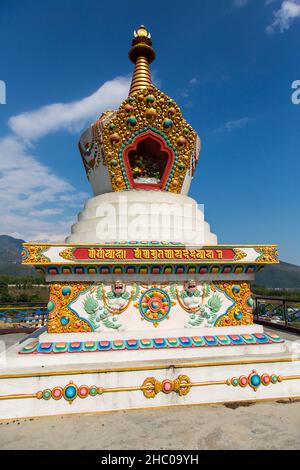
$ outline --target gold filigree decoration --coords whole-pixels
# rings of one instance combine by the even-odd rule
[[[75,312],[68,308],[68,304],[82,292],[88,289],[93,283],[59,282],[61,283],[50,283],[50,301],[48,306],[54,307],[49,311],[48,322],[48,333],[63,333],[86,332],[92,332],[92,327],[83,319],[79,318]],[[63,290],[66,287],[68,293],[64,295]]]
[[[45,245],[26,245],[26,250],[28,251],[28,255],[27,258],[22,261],[22,264],[26,264],[43,263],[48,264],[50,263],[50,259],[46,256],[45,257],[45,253],[49,248],[49,246]]]
[[[248,254],[244,251],[240,249],[234,249],[235,254],[234,259],[235,260],[240,260],[246,257],[247,255]]]
[[[191,126],[187,123],[183,117],[180,109],[174,101],[152,85],[149,87],[131,94],[121,105],[114,118],[109,122],[105,124],[102,137],[104,149],[114,191],[118,191],[129,189],[123,162],[122,159],[122,153],[125,143],[140,131],[150,127],[161,134],[165,134],[171,146],[176,149],[178,157],[170,184],[168,188],[170,192],[180,193],[186,175],[190,170],[192,161],[195,157],[197,140],[197,135]],[[134,117],[135,126],[128,125],[128,118]],[[171,120],[172,124],[168,129],[165,125]]]
[[[189,393],[191,386],[191,382],[190,378],[186,375],[179,375],[177,379],[172,380],[166,379],[162,381],[157,380],[153,377],[149,377],[145,379],[141,388],[145,397],[148,398],[154,398],[159,393],[169,394],[174,392],[181,396],[187,395]]]
[[[74,253],[75,249],[76,248],[67,248],[65,249],[59,253],[59,256],[67,260],[76,260],[73,253]]]
[[[229,297],[235,301],[234,305],[223,315],[216,321],[216,326],[227,326],[248,325],[253,324],[252,304],[250,284],[248,281],[224,281],[220,282],[214,282],[213,284],[219,289],[225,292],[227,295]]]
[[[278,263],[278,251],[276,246],[256,246],[255,249],[260,255],[259,256],[255,261],[257,262],[274,263]]]

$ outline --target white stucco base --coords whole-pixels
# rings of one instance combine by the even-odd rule
[[[107,193],[91,198],[86,202],[83,211],[79,213],[77,222],[71,227],[71,235],[66,239],[66,243],[89,243],[112,242],[118,240],[148,240],[176,242],[209,245],[217,245],[217,236],[211,232],[209,224],[204,220],[204,208],[193,199],[187,196],[161,191],[150,191],[137,190],[133,191],[127,191]]]
[[[198,350],[190,348],[175,350],[123,351],[90,353],[58,354],[19,356],[18,352],[29,340],[22,344],[18,344],[7,351],[6,357],[2,357],[0,373],[0,419],[8,419],[63,414],[107,411],[125,409],[180,405],[204,404],[269,399],[300,397],[300,347],[289,342],[267,345],[220,347]],[[146,378],[152,377],[159,381],[176,379],[181,375],[187,375],[192,385],[188,394],[182,397],[174,391],[168,394],[160,392],[153,398],[146,398],[141,388]],[[65,388],[71,381],[78,387],[83,385],[101,387],[105,392],[84,398],[77,396],[71,404],[63,396],[60,400],[37,398],[37,392],[58,387]],[[244,387],[229,385],[225,382],[235,377],[248,376],[254,369],[260,375],[265,374],[282,376],[283,380],[267,386],[261,384],[256,391],[248,385]],[[261,331],[260,327],[256,327],[256,331]]]

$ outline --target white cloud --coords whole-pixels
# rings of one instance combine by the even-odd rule
[[[231,131],[235,129],[240,129],[245,127],[251,120],[249,117],[244,117],[236,120],[228,121],[227,121],[224,126],[226,130],[230,132]]]
[[[99,116],[103,110],[111,108],[119,107],[121,101],[128,95],[129,83],[129,79],[125,77],[118,77],[113,80],[105,82],[96,92],[81,100],[68,103],[57,103],[41,107],[36,110],[22,113],[9,119],[9,125],[13,132],[22,138],[27,140],[32,141],[59,130],[66,130],[70,132],[79,132],[85,124]]]
[[[277,31],[282,32],[289,29],[292,23],[298,18],[300,18],[300,0],[284,0],[281,5],[279,9],[273,12],[274,18],[273,22],[266,28],[266,32],[269,34],[273,33]]]
[[[31,217],[47,217],[55,215],[60,214],[64,211],[63,210],[62,208],[52,208],[54,209],[49,208],[48,209],[44,209],[32,211],[28,214]]]
[[[251,122],[255,119],[248,117],[244,117],[237,119],[228,121],[224,124],[212,132],[221,133],[225,131],[230,132],[237,129],[241,129],[245,127]]]
[[[89,195],[77,189],[67,180],[55,174],[48,166],[44,165],[34,153],[34,147],[32,143],[45,136],[59,130],[73,131],[87,125],[105,110],[118,107],[122,99],[126,97],[129,87],[129,78],[120,77],[105,83],[94,93],[88,97],[72,103],[58,103],[12,117],[8,122],[12,132],[0,140],[0,204],[1,208],[0,217],[0,232],[28,240],[42,240],[63,241],[70,231],[70,224],[75,221],[70,215],[79,209],[84,201]],[[76,148],[76,139],[74,139],[74,148]]]
[[[89,194],[83,192],[79,192],[66,180],[56,175],[46,166],[38,161],[34,156],[30,154],[26,145],[15,136],[8,136],[0,140],[0,203],[1,207],[0,220],[1,233],[18,235],[19,238],[34,239],[41,239],[42,233],[48,240],[58,236],[58,232],[61,228],[60,236],[62,241],[67,234],[65,224],[61,217],[56,219],[55,223],[47,218],[65,211],[66,216],[74,204],[79,206]],[[71,200],[66,204],[64,200],[66,195]]]
[[[190,85],[192,86],[197,84],[198,83],[198,79],[194,77],[195,78],[190,79],[189,84]]]
[[[185,89],[181,92],[181,97],[186,99],[190,97],[190,95],[192,92],[194,88],[198,83],[198,79],[194,77],[189,80],[187,85]]]
[[[233,5],[236,7],[241,8],[247,5],[248,4],[248,0],[233,0]]]

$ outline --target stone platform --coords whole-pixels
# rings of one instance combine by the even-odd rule
[[[202,336],[203,331],[197,331],[196,340],[203,339],[205,345],[174,348],[108,350],[69,352],[69,347],[73,343],[66,343],[68,352],[55,353],[52,349],[63,342],[48,343],[45,351],[43,333],[37,346],[42,350],[33,349],[32,338],[8,350],[0,372],[0,415],[1,419],[126,409],[181,405],[199,404],[300,397],[300,348],[289,341],[284,341],[275,333],[265,333],[260,325],[244,327],[244,333],[237,327],[231,327],[231,334],[206,335]],[[238,344],[222,345],[222,341],[230,338]],[[99,346],[100,341],[93,341],[87,347],[93,343]],[[79,342],[80,347],[87,344]],[[250,338],[256,342],[249,343]]]

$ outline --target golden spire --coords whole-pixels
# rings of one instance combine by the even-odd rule
[[[151,35],[142,24],[137,31],[134,31],[134,38],[132,41],[132,46],[129,52],[129,57],[131,61],[135,64],[135,69],[133,75],[129,95],[139,90],[146,88],[151,85],[151,77],[149,68],[149,64],[152,63],[155,58],[155,53],[152,47]]]

